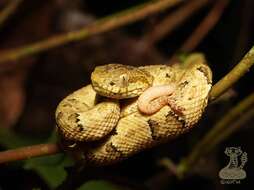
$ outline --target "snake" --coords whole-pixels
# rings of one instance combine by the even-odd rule
[[[177,64],[169,65],[162,64],[158,65],[149,65],[137,67],[113,63],[100,66],[97,66],[91,75],[91,84],[81,88],[75,91],[62,100],[57,107],[55,115],[57,130],[60,135],[64,149],[71,152],[73,156],[83,160],[88,164],[93,165],[107,165],[115,163],[128,158],[139,152],[175,138],[193,128],[200,119],[208,103],[208,98],[212,85],[212,72],[207,63],[204,55],[200,53],[193,53],[186,57],[185,60]]]

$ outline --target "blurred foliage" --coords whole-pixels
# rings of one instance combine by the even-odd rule
[[[73,160],[65,154],[59,154],[55,155],[41,157],[28,159],[21,162],[22,166],[25,170],[31,170],[37,173],[44,181],[50,189],[54,189],[60,185],[67,177],[67,173],[66,168],[73,166],[74,164]],[[54,131],[51,136],[47,140],[32,138],[26,138],[23,136],[16,134],[10,130],[5,128],[0,128],[0,145],[7,149],[13,149],[19,147],[33,144],[44,143],[56,142],[57,136]],[[78,190],[119,190],[118,187],[106,181],[97,180],[95,181],[90,181],[82,185]]]
[[[56,154],[58,155],[47,156],[35,158],[28,159],[24,161],[21,162],[24,169],[29,170],[31,170],[35,172],[43,179],[50,189],[52,189],[56,187],[62,183],[66,177],[67,175],[65,168],[70,166],[73,165],[73,161],[70,158],[63,154]],[[0,128],[0,144],[7,149],[11,149],[23,146],[48,142],[46,143],[52,142],[56,142],[57,138],[57,136],[55,132],[53,132],[51,136],[47,139],[46,140],[33,138],[32,137],[26,138],[17,134],[16,134],[10,130],[5,128]]]
[[[73,163],[67,156],[62,154],[57,154],[59,155],[48,156],[37,158],[30,159],[26,160],[23,166],[25,170],[26,169],[35,171],[45,182],[50,188],[51,189],[55,188],[61,184],[63,182],[67,175],[65,168],[70,166],[74,164]]]
[[[119,186],[113,185],[113,184],[106,181],[101,180],[98,180],[94,181],[90,181],[85,184],[84,184],[77,189],[78,190],[119,190],[122,188],[117,187]]]
[[[6,148],[7,149],[13,149],[19,147],[25,146],[28,145],[35,144],[43,142],[41,139],[31,137],[30,135],[29,138],[23,135],[17,134],[13,132],[9,129],[8,128],[0,127],[0,145]]]

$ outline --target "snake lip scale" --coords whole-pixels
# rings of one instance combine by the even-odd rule
[[[204,54],[195,53],[188,56],[184,62],[172,65],[155,65],[136,67],[118,64],[110,64],[96,67],[91,76],[91,83],[69,95],[60,102],[56,110],[56,118],[57,128],[62,140],[63,147],[73,155],[76,159],[85,161],[85,163],[92,165],[106,165],[114,163],[127,158],[141,151],[152,147],[176,137],[190,130],[200,119],[207,105],[208,100],[208,96],[212,86],[212,73],[203,55]]]

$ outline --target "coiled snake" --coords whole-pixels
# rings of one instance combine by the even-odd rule
[[[200,118],[208,102],[208,95],[212,85],[212,73],[210,69],[206,64],[205,57],[201,54],[190,54],[183,63],[176,64],[172,66],[162,65],[155,65],[140,67],[135,67],[117,64],[110,64],[96,67],[91,76],[92,84],[86,86],[74,92],[61,101],[56,110],[56,119],[58,131],[61,135],[64,142],[68,142],[74,143],[73,150],[78,151],[86,162],[90,164],[103,165],[110,164],[119,161],[145,149],[166,141],[186,132],[196,124]],[[69,150],[71,146],[65,146]]]

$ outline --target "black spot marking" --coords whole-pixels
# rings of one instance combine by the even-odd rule
[[[182,124],[182,127],[185,127],[186,123],[185,118],[184,117],[179,115],[176,113],[172,111],[171,111],[165,116],[167,120],[168,117],[173,117]]]
[[[81,120],[77,117],[79,117],[79,114],[78,113],[74,113],[68,116],[68,120],[72,121],[76,123],[77,123]]]
[[[147,122],[149,126],[151,131],[151,135],[153,140],[158,140],[161,138],[157,135],[159,134],[156,134],[159,127],[160,127],[158,122],[154,120],[151,119],[150,118]]]
[[[74,98],[71,98],[67,100],[72,103],[75,103],[80,102],[78,100]]]
[[[114,146],[111,142],[106,144],[106,149],[105,147],[106,152],[111,153],[117,152],[118,153],[122,155],[123,155],[122,151],[118,150],[116,146]]]
[[[115,82],[111,81],[109,84],[112,86],[115,85]]]
[[[84,130],[84,126],[82,124],[78,124],[77,127],[79,128],[79,132],[82,132]]]
[[[81,120],[77,117],[81,116],[77,113],[75,113],[76,121],[77,122],[78,122]]]
[[[208,84],[211,84],[212,82],[210,78],[208,73],[209,71],[208,72],[207,68],[200,66],[202,67],[200,67],[196,69],[203,73],[206,78]]]
[[[112,137],[113,136],[118,134],[116,130],[117,129],[113,129],[111,133]]]
[[[179,86],[183,88],[184,87],[188,84],[189,84],[189,81],[185,81],[179,84]]]
[[[63,107],[72,107],[72,104],[66,103],[61,106]]]
[[[169,73],[166,73],[165,77],[170,78],[171,77]]]
[[[61,112],[60,111],[57,115],[57,120],[59,120],[63,117],[63,113]]]

